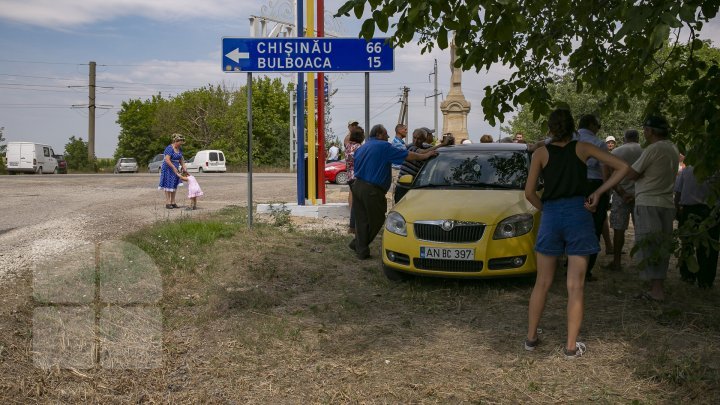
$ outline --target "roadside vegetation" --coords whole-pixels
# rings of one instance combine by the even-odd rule
[[[281,210],[248,230],[245,209],[231,208],[212,215],[159,223],[128,236],[125,240],[150,255],[162,275],[163,361],[160,370],[43,370],[33,367],[30,326],[33,304],[24,290],[3,295],[20,310],[3,316],[0,337],[0,397],[3,403],[13,402],[262,403],[416,403],[420,402],[473,403],[720,403],[720,322],[718,294],[681,284],[676,273],[670,277],[668,302],[657,304],[631,298],[641,288],[636,274],[627,263],[622,273],[597,272],[600,280],[587,286],[586,318],[580,335],[590,348],[586,357],[570,362],[559,355],[565,334],[565,300],[564,271],[559,269],[543,321],[542,345],[533,353],[523,351],[528,300],[533,279],[488,280],[484,281],[421,279],[396,284],[383,278],[378,259],[359,261],[347,250],[348,236],[329,229],[308,230],[283,218]]]

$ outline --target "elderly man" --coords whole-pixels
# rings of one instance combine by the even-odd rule
[[[356,217],[356,237],[350,242],[349,247],[356,252],[357,257],[362,260],[370,257],[369,246],[382,227],[387,209],[386,194],[390,188],[391,180],[391,164],[401,165],[405,160],[424,160],[436,155],[437,151],[429,151],[425,153],[418,153],[393,147],[388,141],[387,130],[381,125],[375,125],[370,131],[367,141],[355,152],[354,165],[355,180],[351,186],[354,213]]]
[[[616,139],[614,136],[610,135],[605,138],[605,140],[607,147],[608,151],[611,152],[616,148],[617,144]]]
[[[643,123],[643,134],[649,144],[643,151],[639,158],[632,166],[627,178],[635,181],[635,203],[634,214],[636,242],[639,246],[639,257],[641,261],[641,278],[650,281],[650,290],[636,297],[654,301],[665,300],[664,285],[670,260],[670,250],[665,242],[672,233],[675,210],[673,198],[673,189],[679,165],[679,150],[669,139],[669,125],[665,118],[658,116],[649,116]]]
[[[627,230],[634,206],[635,200],[635,182],[626,178],[614,187],[612,195],[609,223],[614,232],[613,238],[614,246],[614,259],[610,269],[619,271],[621,268],[621,259],[622,251],[625,241],[625,231]],[[612,154],[621,158],[629,165],[633,165],[642,154],[642,149],[639,143],[639,134],[637,130],[627,130],[624,134],[624,141],[623,145],[612,150]],[[632,222],[635,223],[634,217]]]

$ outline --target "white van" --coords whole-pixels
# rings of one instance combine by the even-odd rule
[[[58,163],[55,157],[53,149],[48,145],[30,142],[8,142],[7,146],[6,155],[7,161],[6,166],[9,174],[24,173],[35,173],[39,174],[58,173]]]
[[[188,172],[226,172],[226,163],[224,153],[219,150],[201,150],[190,160],[185,162]]]

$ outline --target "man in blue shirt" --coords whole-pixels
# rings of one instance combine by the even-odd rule
[[[356,234],[354,239],[350,242],[349,247],[356,252],[357,256],[360,260],[370,258],[369,246],[382,227],[387,209],[386,194],[391,186],[391,164],[401,165],[405,160],[425,160],[437,154],[436,150],[421,154],[393,147],[388,141],[387,130],[381,125],[375,125],[370,131],[366,142],[355,152],[354,163],[355,180],[351,186],[353,205],[356,221]]]
[[[578,122],[578,129],[575,139],[579,142],[584,142],[592,144],[597,147],[606,152],[608,151],[607,144],[596,135],[601,128],[598,118],[591,114],[586,114],[581,116]],[[587,170],[588,194],[598,188],[604,181],[607,175],[601,163],[593,158],[591,158],[586,161]],[[596,234],[599,241],[606,218],[610,200],[609,195],[605,192],[600,199],[597,208],[593,214],[593,220]],[[589,256],[589,261],[586,273],[586,281],[595,281],[592,270],[597,260],[597,253]]]

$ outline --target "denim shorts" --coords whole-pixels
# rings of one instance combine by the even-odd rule
[[[565,254],[575,256],[587,256],[600,252],[599,240],[595,233],[592,213],[584,209],[584,197],[573,197],[554,200],[544,201],[540,226],[534,251],[550,256],[559,256]]]

